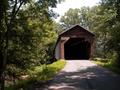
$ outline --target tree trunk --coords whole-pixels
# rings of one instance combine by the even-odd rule
[[[1,58],[0,63],[0,90],[4,90],[4,76],[3,63],[3,55],[1,51],[0,53],[0,60]]]
[[[5,84],[5,71],[7,62],[7,58],[8,46],[8,31],[6,31],[5,38],[4,42],[1,43],[5,43],[5,46],[0,48],[1,49],[0,52],[0,90],[4,90]]]
[[[5,82],[4,78],[5,78],[3,73],[2,71],[0,78],[0,90],[4,90]]]
[[[6,31],[5,30],[4,25],[4,16],[5,12],[4,14],[5,8],[5,0],[1,0],[0,3],[0,31],[1,29],[0,38],[0,90],[4,90],[4,56],[2,55],[4,55],[3,51],[4,52],[3,48],[4,44],[3,46],[3,41],[4,41],[2,37],[2,32]]]

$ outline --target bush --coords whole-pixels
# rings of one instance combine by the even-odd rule
[[[46,81],[52,79],[56,74],[57,73],[64,67],[65,63],[65,61],[61,60],[59,60],[51,64],[46,65],[44,64],[45,65],[34,67],[36,68],[32,71],[30,71],[31,77],[32,78],[36,78],[37,81]]]
[[[107,68],[112,71],[118,74],[120,74],[120,70],[119,67],[109,61],[110,62],[102,62],[102,60],[98,60],[100,61],[94,61],[95,63],[106,68]]]
[[[37,66],[33,69],[32,70],[28,70],[29,74],[29,76],[26,80],[22,80],[17,83],[17,84],[13,86],[13,85],[6,87],[6,90],[17,90],[22,89],[23,90],[23,89],[28,87],[32,84],[36,82],[41,82],[42,83],[47,82],[47,81],[52,79],[64,66],[65,64],[65,60],[59,60],[51,64],[47,65],[45,65],[45,64],[41,66]]]

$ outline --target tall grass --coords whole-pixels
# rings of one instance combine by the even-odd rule
[[[7,89],[4,90],[20,90],[18,89],[23,90],[25,90],[23,89],[29,86],[29,85],[35,83],[35,82],[39,82],[43,83],[48,81],[49,80],[53,79],[56,74],[63,68],[66,62],[64,61],[66,60],[59,60],[51,64],[47,65],[45,65],[45,64],[41,66],[37,66],[33,69],[28,71],[29,72],[28,76],[29,76],[26,80],[22,80],[20,81],[15,85],[11,85],[5,88]]]
[[[99,65],[109,69],[110,70],[118,74],[120,74],[120,67],[119,67],[111,62],[111,60],[105,60],[105,61],[101,59],[102,60],[96,60],[92,61]]]

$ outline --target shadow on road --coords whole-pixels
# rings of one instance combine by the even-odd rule
[[[92,66],[94,67],[89,67],[87,68],[81,67],[85,69],[81,69],[76,72],[69,72],[61,71],[58,75],[57,74],[53,80],[48,81],[42,88],[39,83],[33,88],[37,90],[120,90],[120,76],[117,75],[111,72],[106,69],[102,68],[98,66]]]

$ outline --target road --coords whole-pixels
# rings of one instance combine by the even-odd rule
[[[51,82],[50,80],[50,83],[43,88],[45,89],[41,88],[43,89],[38,88],[35,90],[120,90],[120,76],[115,74],[112,72],[95,64],[89,60],[67,60],[67,63],[62,71],[57,75],[55,77]]]

